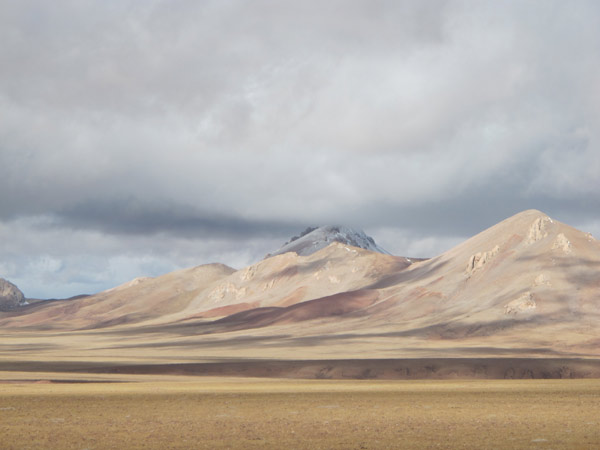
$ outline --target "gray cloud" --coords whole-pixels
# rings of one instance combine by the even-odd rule
[[[298,225],[266,220],[246,220],[241,217],[221,214],[215,211],[205,212],[199,211],[188,205],[180,205],[175,202],[159,204],[141,201],[133,197],[109,202],[101,200],[78,204],[67,210],[60,211],[55,217],[54,226],[89,229],[111,234],[124,234],[154,235],[158,233],[167,233],[186,238],[226,238],[231,239],[265,237],[284,237],[294,232]]]
[[[599,233],[600,143],[600,6],[594,1],[559,2],[403,1],[161,1],[85,2],[27,0],[0,4],[0,250],[0,276],[12,276],[36,291],[55,296],[108,286],[125,276],[143,275],[214,260],[245,265],[309,224],[343,223],[381,232],[392,251],[432,254],[523,209],[538,208],[565,222]],[[49,241],[62,237],[66,244],[58,246]]]

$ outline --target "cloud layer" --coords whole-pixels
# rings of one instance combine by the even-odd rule
[[[130,278],[212,261],[238,265],[250,263],[308,225],[339,223],[361,227],[395,253],[428,256],[523,209],[538,208],[563,221],[600,234],[600,81],[600,7],[596,1],[559,2],[401,1],[121,1],[28,1],[0,3],[0,275],[15,281],[27,295],[53,297],[106,288]]]

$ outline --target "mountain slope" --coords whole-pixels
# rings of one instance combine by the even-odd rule
[[[377,253],[334,242],[310,256],[301,256],[290,252],[272,257],[238,271],[222,265],[212,264],[176,272],[155,278],[139,278],[112,289],[84,298],[36,305],[0,320],[0,326],[46,326],[54,328],[94,328],[121,325],[155,325],[193,319],[213,319],[253,308],[272,306],[282,307],[339,293],[361,289],[378,281],[389,273],[400,271],[409,266],[410,262],[405,258]]]
[[[372,307],[367,323],[353,326],[371,328],[375,326],[412,336],[443,341],[461,340],[465,344],[479,346],[486,343],[517,348],[549,348],[562,352],[600,353],[600,244],[589,235],[552,219],[539,211],[529,210],[512,217],[486,230],[436,258],[412,265],[401,273],[394,274],[373,287],[379,289],[382,297],[389,297],[386,301]]]
[[[209,288],[192,301],[180,317],[187,313],[189,317],[219,317],[227,314],[257,307],[276,306],[289,306],[302,302],[340,293],[358,290],[378,282],[390,273],[400,272],[411,264],[407,258],[381,254],[335,242],[308,256],[300,256],[292,252],[276,255],[232,274]]]
[[[137,323],[184,309],[191,300],[208,285],[233,273],[234,269],[221,264],[209,264],[174,272],[155,278],[140,278],[100,293],[82,298],[49,302],[41,302],[13,312],[4,318],[0,317],[0,326],[21,326],[25,327],[38,326],[53,328],[75,329]]]

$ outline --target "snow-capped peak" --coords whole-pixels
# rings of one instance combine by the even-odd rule
[[[338,242],[371,251],[387,254],[389,253],[377,245],[373,239],[364,233],[364,231],[342,226],[326,226],[317,228],[309,227],[298,236],[294,236],[291,240],[287,242],[277,251],[267,255],[266,257],[274,256],[288,252],[294,252],[302,256],[306,256],[326,247],[333,242]]]

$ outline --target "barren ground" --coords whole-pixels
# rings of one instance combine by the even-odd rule
[[[356,449],[411,448],[600,448],[600,380],[362,381],[302,381],[226,378],[205,378],[128,375],[85,375],[7,372],[0,372],[0,431],[3,449],[46,448],[50,449],[203,448],[299,448]]]

